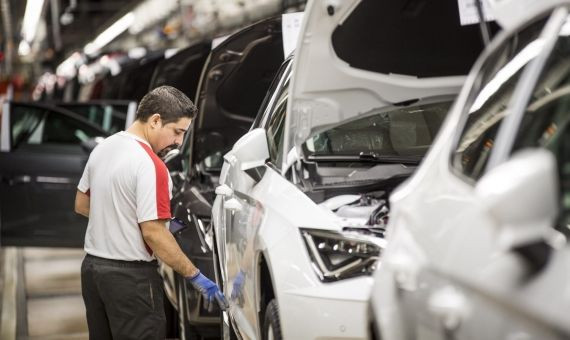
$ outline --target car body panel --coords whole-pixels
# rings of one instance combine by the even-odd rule
[[[370,277],[358,278],[336,283],[322,284],[314,273],[298,226],[341,230],[341,224],[331,212],[319,207],[296,187],[273,169],[268,167],[262,180],[252,188],[251,182],[234,183],[226,182],[235,188],[235,197],[244,207],[236,213],[224,212],[222,197],[217,196],[212,213],[217,219],[214,223],[219,244],[225,253],[220,258],[224,272],[224,292],[232,292],[232,283],[240,270],[247,272],[242,301],[232,300],[231,313],[238,325],[239,331],[248,338],[261,338],[258,312],[260,305],[259,279],[260,273],[255,254],[263,254],[265,261],[269,262],[274,288],[279,305],[282,331],[285,339],[310,338],[365,338],[365,309],[371,282]],[[247,177],[231,175],[231,171],[241,171],[238,164],[229,169],[228,179]],[[312,319],[310,328],[298,327],[299,322]],[[292,215],[286,211],[296,211]]]

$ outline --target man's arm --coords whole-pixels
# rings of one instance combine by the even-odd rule
[[[141,228],[144,240],[153,251],[158,258],[179,273],[197,290],[202,294],[205,308],[211,311],[215,302],[223,311],[230,307],[225,297],[216,284],[206,277],[199,271],[182,251],[171,233],[165,226],[165,220],[154,220],[140,223]]]
[[[90,206],[90,197],[86,194],[82,192],[79,190],[77,190],[75,201],[75,212],[88,218],[89,218]]]
[[[179,273],[184,277],[191,277],[196,275],[199,271],[182,251],[173,236],[165,225],[165,220],[153,220],[140,223],[143,237],[145,241],[159,259]]]

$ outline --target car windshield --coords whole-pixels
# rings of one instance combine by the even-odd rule
[[[330,129],[316,135],[306,141],[303,147],[307,156],[317,158],[321,156],[353,156],[372,155],[380,157],[396,157],[421,158],[427,151],[434,139],[452,103],[452,98],[441,101],[412,105],[405,107],[395,107],[385,108],[361,118]]]

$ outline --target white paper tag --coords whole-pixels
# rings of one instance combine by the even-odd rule
[[[284,56],[287,58],[291,52],[295,50],[297,43],[300,31],[303,16],[304,12],[297,12],[293,13],[287,13],[282,15],[282,32]]]
[[[476,24],[480,23],[476,2],[476,0],[458,0],[459,13],[460,17],[460,23],[462,26]],[[493,21],[494,18],[491,12],[488,0],[482,0],[483,14],[485,21]]]

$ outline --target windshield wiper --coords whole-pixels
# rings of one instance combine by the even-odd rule
[[[422,158],[421,156],[409,156],[387,155],[380,155],[376,153],[372,152],[361,152],[358,156],[360,160],[365,161],[377,162],[382,163],[394,163],[411,164],[415,164],[415,165],[419,164]]]
[[[387,155],[380,155],[376,153],[372,152],[362,152],[356,155],[308,155],[307,158],[310,161],[333,162],[372,162],[376,163],[399,164],[407,164],[416,165],[420,163],[422,157],[418,156],[409,156]]]

